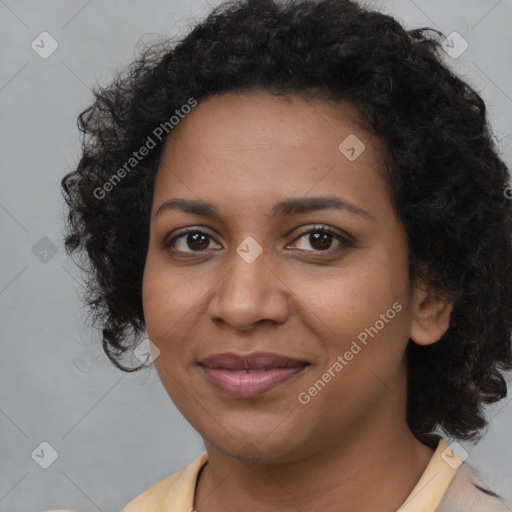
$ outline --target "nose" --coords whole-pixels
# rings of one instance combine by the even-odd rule
[[[215,289],[215,293],[209,304],[209,315],[215,323],[224,323],[239,331],[250,331],[256,324],[265,320],[280,324],[286,321],[289,313],[290,295],[290,288],[279,278],[277,270],[272,268],[270,259],[264,250],[252,263],[247,261],[234,251],[229,265],[229,269]]]

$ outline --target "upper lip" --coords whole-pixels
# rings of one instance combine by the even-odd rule
[[[241,355],[233,353],[221,353],[210,356],[200,361],[200,364],[212,368],[221,368],[235,371],[247,369],[250,370],[271,369],[276,368],[299,367],[308,364],[307,362],[295,359],[285,356],[277,354],[264,352],[256,352],[251,354]]]

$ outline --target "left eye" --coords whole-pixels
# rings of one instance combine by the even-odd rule
[[[336,231],[326,227],[317,227],[301,234],[296,240],[300,240],[304,238],[311,247],[316,250],[313,252],[332,252],[338,250],[342,246],[351,246],[349,240]],[[331,249],[333,239],[339,242],[338,248]],[[299,249],[304,249],[303,247],[299,247]]]

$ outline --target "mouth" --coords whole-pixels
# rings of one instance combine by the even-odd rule
[[[218,354],[207,358],[198,363],[202,373],[214,387],[230,397],[247,398],[262,395],[290,381],[297,375],[311,365],[307,362],[276,354],[259,352],[246,355],[239,355],[232,353]]]

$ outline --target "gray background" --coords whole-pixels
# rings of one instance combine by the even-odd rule
[[[0,347],[0,511],[36,511],[63,508],[79,511],[117,511],[150,485],[182,468],[204,450],[201,440],[168,399],[153,368],[127,375],[112,366],[102,351],[98,333],[86,325],[84,312],[76,295],[82,290],[78,272],[63,250],[61,233],[64,204],[59,191],[60,178],[78,162],[79,142],[75,116],[91,103],[91,86],[109,82],[114,69],[120,69],[134,58],[137,43],[150,42],[155,36],[183,34],[193,21],[203,17],[211,7],[203,0],[148,0],[136,2],[84,0],[0,0],[2,64],[0,74],[1,133],[0,150],[2,181],[0,207],[2,253],[0,287],[2,341]],[[459,58],[445,57],[454,70],[467,77],[484,98],[505,160],[512,164],[512,0],[380,0],[372,4],[404,21],[407,27],[435,26],[447,35],[457,30],[470,46]],[[512,408],[509,397],[487,411],[492,420],[488,433],[477,446],[463,444],[471,464],[482,470],[495,489],[512,501]],[[30,46],[42,31],[48,31],[60,46],[51,56],[44,60]],[[42,469],[30,455],[45,440],[58,452],[58,457],[48,469]]]

